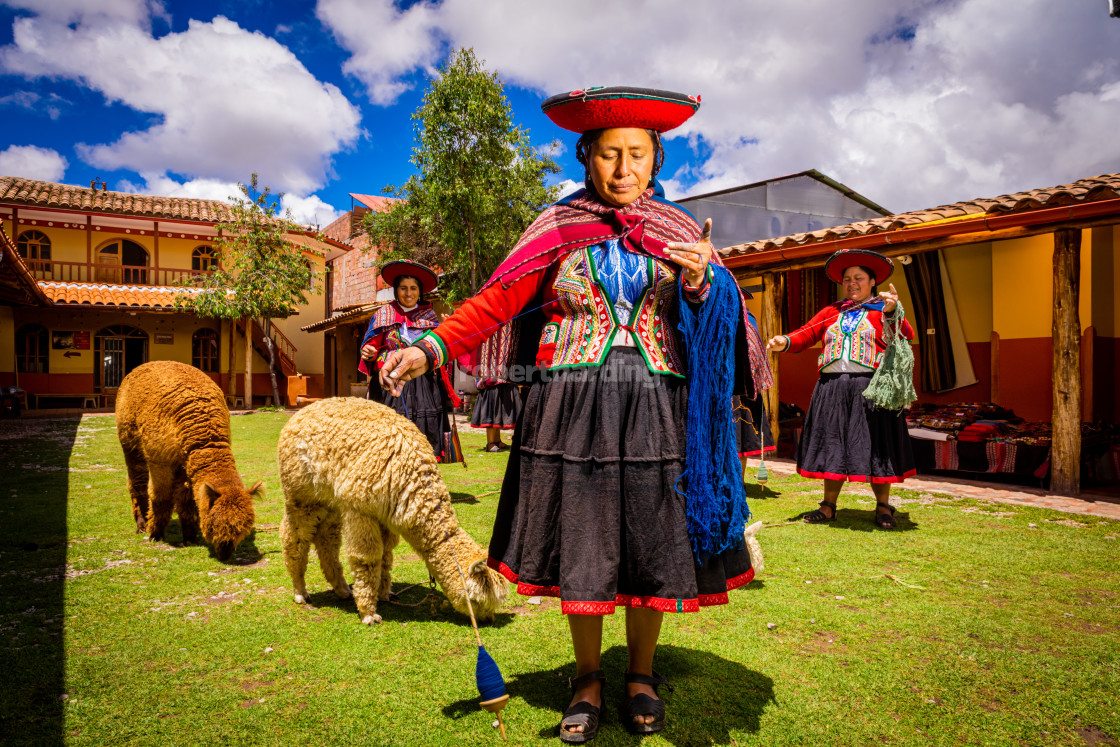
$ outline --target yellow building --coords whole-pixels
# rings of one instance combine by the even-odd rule
[[[130,370],[149,360],[175,360],[195,366],[208,373],[232,398],[244,395],[246,337],[243,327],[176,309],[174,299],[185,279],[209,272],[216,264],[217,224],[227,219],[229,206],[222,201],[140,195],[109,191],[95,184],[87,188],[7,176],[0,178],[0,227],[7,234],[46,302],[36,305],[0,304],[0,386],[18,386],[27,392],[30,407],[110,407],[115,389]],[[325,295],[316,293],[289,318],[275,320],[272,337],[278,351],[277,372],[284,398],[288,377],[300,376],[298,388],[310,396],[322,396],[324,361],[322,336],[300,332],[300,326],[325,317]],[[271,397],[267,348],[260,327],[253,324],[251,365],[253,405],[262,405]],[[304,256],[322,279],[327,259],[341,252],[336,243],[293,232],[291,239],[304,247]]]

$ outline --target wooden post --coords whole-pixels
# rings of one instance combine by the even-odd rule
[[[990,335],[990,395],[989,400],[994,404],[999,404],[1001,395],[1000,388],[1000,338],[999,333],[993,330]]]
[[[764,343],[775,335],[784,333],[781,327],[781,310],[785,294],[785,276],[781,273],[766,273],[762,276],[763,290],[761,302],[761,315],[759,321],[760,333]],[[775,384],[765,392],[765,405],[771,431],[776,444],[779,438],[779,371],[778,354],[771,352],[769,358]]]
[[[253,319],[247,315],[244,319],[245,333],[245,361],[244,394],[245,400],[244,405],[247,410],[253,410],[252,401],[252,360],[253,348],[251,339]]]
[[[1054,233],[1053,268],[1054,272],[1052,322],[1052,407],[1051,492],[1071,496],[1079,495],[1081,436],[1081,334],[1079,314],[1079,290],[1081,234],[1080,229],[1060,229]]]

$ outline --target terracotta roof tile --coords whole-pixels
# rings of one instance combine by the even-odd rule
[[[221,222],[229,218],[229,207],[224,201],[143,195],[88,188],[9,176],[2,176],[0,180],[0,201],[30,206],[97,211],[105,213],[213,223]]]
[[[68,305],[141,308],[160,310],[176,310],[174,299],[177,294],[191,291],[184,288],[156,286],[130,286],[106,284],[40,281],[39,285],[50,299],[57,305]]]
[[[981,198],[828,228],[808,233],[802,233],[731,246],[720,250],[722,256],[731,257],[771,250],[803,246],[846,238],[902,230],[909,227],[966,216],[1002,215],[1120,198],[1120,173],[1087,178],[1068,184],[999,196],[994,198]]]

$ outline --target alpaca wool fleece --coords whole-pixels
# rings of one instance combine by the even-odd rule
[[[292,580],[296,604],[308,601],[305,574],[310,545],[315,545],[322,571],[338,597],[354,596],[363,624],[381,623],[376,604],[389,598],[394,547],[402,537],[416,551],[458,612],[468,614],[467,597],[478,620],[491,620],[509,592],[505,578],[486,567],[486,553],[459,525],[429,442],[413,423],[385,405],[357,398],[330,398],[310,405],[292,417],[279,434],[278,459],[286,506],[280,530],[285,564]],[[352,591],[345,580],[339,558],[343,540],[355,581]]]
[[[199,531],[223,562],[231,558],[238,544],[252,532],[255,516],[252,499],[263,492],[260,481],[247,491],[237,471],[231,448],[229,413],[222,391],[209,377],[195,367],[172,361],[154,361],[137,367],[125,377],[119,389],[116,404],[117,429],[126,464],[129,490],[137,532],[148,531],[151,540],[162,540],[173,513],[178,513],[184,543],[197,542]]]

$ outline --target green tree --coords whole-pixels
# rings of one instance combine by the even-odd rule
[[[513,125],[511,109],[497,74],[486,71],[469,47],[451,53],[429,85],[420,108],[413,115],[416,142],[411,160],[418,172],[403,185],[385,187],[385,193],[404,198],[385,212],[367,214],[367,230],[373,243],[389,249],[381,259],[407,258],[433,265],[444,273],[446,294],[453,300],[472,295],[498,265],[534,217],[555,198],[556,188],[544,186],[544,176],[560,172],[555,160],[531,147],[527,131]]]
[[[259,190],[257,173],[252,173],[249,185],[238,183],[242,196],[232,197],[228,220],[218,224],[217,251],[220,265],[211,274],[193,279],[190,283],[196,292],[179,294],[176,300],[178,307],[190,309],[200,317],[231,320],[231,335],[236,319],[244,322],[246,338],[246,366],[245,391],[246,407],[252,408],[251,364],[253,320],[259,320],[269,357],[269,371],[275,404],[281,403],[276,374],[276,353],[272,333],[272,319],[289,316],[297,305],[306,303],[309,291],[321,292],[314,282],[316,274],[312,266],[302,255],[302,247],[290,240],[291,233],[303,231],[292,219],[290,211],[280,214],[279,201],[284,194],[272,195],[270,187]]]

